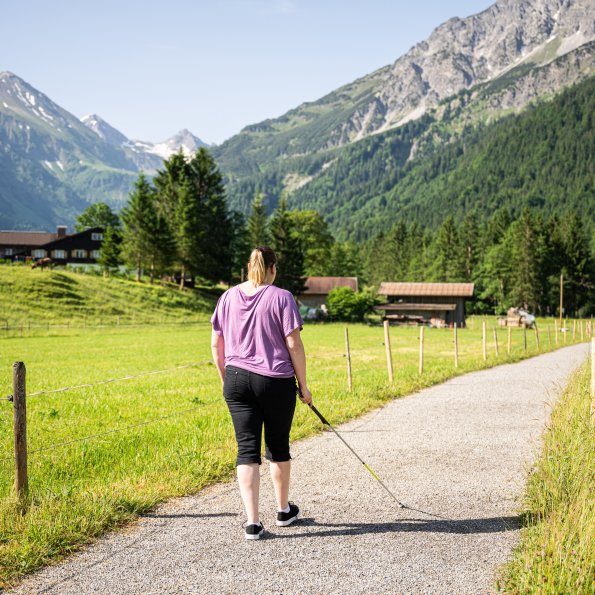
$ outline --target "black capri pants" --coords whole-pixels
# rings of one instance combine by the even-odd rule
[[[264,424],[265,446],[265,455],[268,460],[275,462],[290,461],[289,436],[296,404],[297,387],[294,378],[283,378],[269,377],[228,365],[225,370],[223,394],[232,418],[238,449],[236,465],[254,463],[261,464],[262,429]]]

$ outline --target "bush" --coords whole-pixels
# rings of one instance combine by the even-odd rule
[[[350,287],[338,287],[329,292],[326,302],[328,309],[329,316],[332,320],[339,321],[362,321],[367,313],[371,312],[376,303],[376,299],[374,295],[368,292],[354,292]]]

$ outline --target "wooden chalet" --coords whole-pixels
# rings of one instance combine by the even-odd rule
[[[427,324],[438,327],[450,326],[455,323],[460,327],[465,327],[465,301],[473,296],[474,283],[419,283],[397,282],[382,282],[377,294],[385,298],[386,302],[377,306],[376,310],[383,312],[383,319],[402,324]]]
[[[312,277],[307,277],[304,284],[306,289],[297,296],[297,300],[300,304],[309,308],[318,308],[324,304],[330,291],[338,287],[348,287],[352,289],[356,292],[358,291],[358,282],[357,277],[332,277],[314,276]]]
[[[30,255],[32,251],[50,242],[66,235],[66,226],[58,226],[56,233],[37,231],[0,231],[0,259],[14,260],[18,256]]]
[[[95,264],[98,259],[103,239],[104,230],[100,227],[90,228],[74,234],[66,234],[66,227],[60,226],[55,234],[43,232],[18,232],[14,231],[0,232],[0,258],[34,262],[42,259],[49,258],[56,264]]]

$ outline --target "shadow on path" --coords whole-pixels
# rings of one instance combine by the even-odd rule
[[[500,517],[476,519],[440,520],[401,519],[397,522],[381,523],[318,523],[312,518],[303,518],[295,528],[302,527],[310,530],[300,532],[282,533],[267,533],[266,538],[279,539],[309,537],[338,537],[348,535],[415,532],[467,534],[497,533],[520,529],[522,520],[520,516],[509,516],[507,517]]]

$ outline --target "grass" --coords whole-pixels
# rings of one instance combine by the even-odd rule
[[[521,543],[515,552],[514,558],[506,568],[498,585],[500,589],[512,593],[595,593],[595,427],[590,420],[591,397],[589,393],[590,371],[586,364],[571,380],[552,415],[541,456],[529,478],[525,498],[525,523]]]
[[[151,285],[121,278],[109,278],[62,269],[50,271],[32,270],[27,266],[0,265],[0,336],[20,336],[55,331],[57,326],[62,327],[108,324],[143,324],[188,321],[207,321],[217,298],[221,291],[215,288],[205,288],[180,292],[176,287],[157,284]]]
[[[198,491],[206,485],[232,477],[235,454],[234,436],[214,366],[204,364],[188,369],[72,391],[30,397],[27,401],[30,493],[25,504],[17,502],[12,494],[13,479],[11,409],[9,402],[0,400],[0,460],[0,493],[0,585],[8,586],[22,575],[64,556],[109,529],[120,525],[168,498]],[[514,331],[512,355],[506,356],[505,333],[500,331],[500,358],[496,358],[490,345],[488,363],[482,360],[480,321],[470,320],[470,328],[459,333],[459,369],[453,369],[453,333],[447,329],[425,329],[425,374],[418,374],[418,330],[414,328],[391,328],[395,381],[388,386],[382,327],[350,325],[353,391],[347,391],[344,325],[335,324],[306,326],[303,336],[308,355],[309,379],[318,406],[333,424],[352,418],[393,399],[459,374],[538,353],[532,340],[525,355],[522,331]],[[0,397],[11,393],[11,364],[23,360],[27,367],[27,389],[29,393],[210,360],[208,323],[202,325],[152,326],[143,328],[71,329],[67,336],[44,336],[0,339]],[[296,440],[321,430],[320,422],[304,407],[298,407],[291,439]],[[34,452],[58,444],[168,416],[180,411],[185,412],[148,425],[36,453]]]

